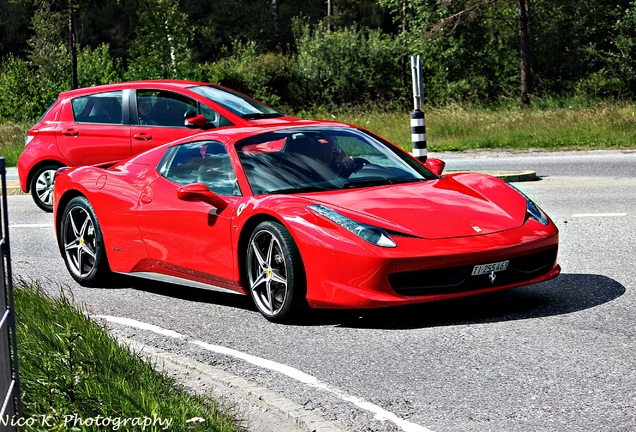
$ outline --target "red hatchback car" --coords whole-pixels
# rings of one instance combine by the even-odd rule
[[[28,132],[25,141],[25,148],[18,160],[18,172],[22,191],[31,193],[36,204],[45,211],[52,211],[54,177],[57,169],[63,166],[83,166],[118,161],[165,143],[214,128],[252,125],[260,123],[287,123],[295,120],[247,96],[220,86],[201,82],[170,80],[129,82],[97,86],[63,92],[37,123]]]

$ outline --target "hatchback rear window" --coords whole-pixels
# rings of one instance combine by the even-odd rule
[[[76,98],[71,101],[75,121],[79,123],[122,124],[122,91],[102,93],[86,96]]]

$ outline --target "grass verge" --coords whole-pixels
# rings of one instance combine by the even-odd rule
[[[6,166],[17,166],[17,160],[24,148],[25,136],[30,126],[27,122],[20,123],[0,122],[0,156],[4,157]]]
[[[215,401],[205,397],[193,395],[181,390],[173,379],[153,369],[152,365],[126,347],[119,345],[103,326],[90,319],[84,311],[75,307],[67,294],[60,288],[60,295],[54,298],[44,293],[40,285],[19,280],[14,285],[20,378],[24,421],[30,421],[29,431],[163,431],[211,431],[226,432],[239,430],[236,419],[219,408]]]
[[[591,104],[583,104],[571,103],[548,105],[527,109],[504,105],[495,107],[451,106],[437,108],[425,107],[427,146],[430,151],[458,151],[479,149],[526,150],[560,151],[566,150],[619,149],[636,149],[636,105],[622,102],[602,102]],[[321,109],[301,114],[306,118],[324,118],[358,125],[374,132],[407,150],[412,148],[410,132],[410,112],[372,110],[368,112],[353,111],[331,112]]]

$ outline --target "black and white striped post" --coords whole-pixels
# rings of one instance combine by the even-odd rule
[[[413,87],[414,110],[411,115],[411,122],[412,154],[423,163],[426,162],[427,156],[426,129],[425,126],[425,118],[424,113],[421,109],[423,96],[422,85],[422,79],[421,56],[411,56]]]

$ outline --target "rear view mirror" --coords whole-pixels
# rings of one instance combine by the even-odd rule
[[[177,198],[186,201],[202,201],[211,205],[220,210],[226,208],[228,204],[219,196],[213,192],[205,185],[201,183],[194,183],[177,188]]]
[[[431,172],[437,176],[441,176],[445,167],[446,163],[440,159],[434,158],[427,158],[425,165]]]
[[[193,111],[189,111],[186,114],[185,122],[184,123],[186,127],[201,128],[205,127],[207,121],[205,116],[201,114],[188,117],[187,115]]]

